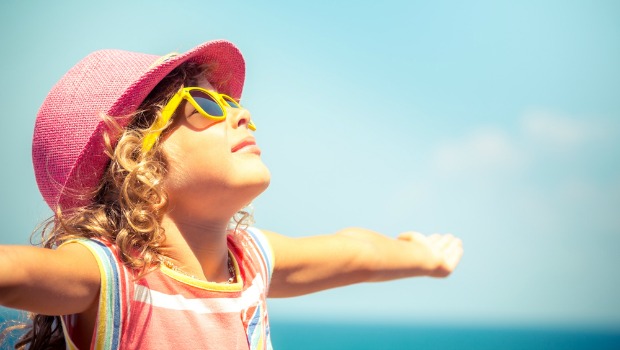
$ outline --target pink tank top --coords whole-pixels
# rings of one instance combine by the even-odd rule
[[[120,349],[272,349],[266,303],[266,297],[273,268],[274,257],[266,237],[257,228],[228,233],[228,247],[233,259],[237,280],[229,284],[208,282],[192,278],[164,266],[138,279],[133,271],[124,266],[120,260],[116,246],[103,241],[84,239],[70,241],[84,245],[92,252],[98,262],[102,278],[97,320],[90,348],[100,350]],[[75,314],[62,317],[67,349],[78,349],[71,340],[75,330]]]

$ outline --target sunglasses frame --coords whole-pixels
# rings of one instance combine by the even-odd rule
[[[205,118],[215,121],[222,121],[226,119],[228,112],[226,107],[237,108],[242,108],[240,104],[233,98],[227,95],[199,87],[185,87],[180,89],[175,94],[163,108],[159,117],[150,128],[143,140],[142,150],[145,154],[151,149],[163,131],[183,100],[187,101]],[[213,100],[222,110],[222,116],[213,116],[206,112],[198,103],[191,94],[192,91],[198,91],[210,96]],[[252,121],[248,121],[248,128],[254,132],[257,128]]]

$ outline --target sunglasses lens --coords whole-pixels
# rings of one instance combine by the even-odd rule
[[[222,97],[228,105],[229,106],[233,108],[241,108],[240,106],[235,100],[230,97],[226,95],[222,95]]]
[[[208,94],[201,91],[193,90],[195,91],[190,91],[190,95],[193,97],[196,102],[208,115],[216,117],[220,117],[224,115],[224,111],[222,109],[214,99],[215,98]]]

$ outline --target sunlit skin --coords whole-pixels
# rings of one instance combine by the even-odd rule
[[[243,108],[227,108],[228,115],[225,120],[216,122],[208,119],[198,113],[190,103],[183,102],[178,108],[173,128],[162,141],[162,145],[167,159],[169,172],[165,180],[164,187],[169,196],[169,210],[164,216],[162,223],[166,233],[166,240],[162,251],[178,266],[182,266],[184,271],[210,281],[224,281],[228,280],[226,229],[231,217],[268,187],[270,180],[270,173],[262,161],[253,133],[248,127],[250,112]],[[196,85],[213,91],[212,86],[205,80],[200,80]]]

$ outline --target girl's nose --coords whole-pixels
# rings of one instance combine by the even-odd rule
[[[229,114],[228,118],[233,128],[245,127],[249,127],[251,120],[251,114],[247,109],[243,108],[235,108],[233,109],[229,109]]]

